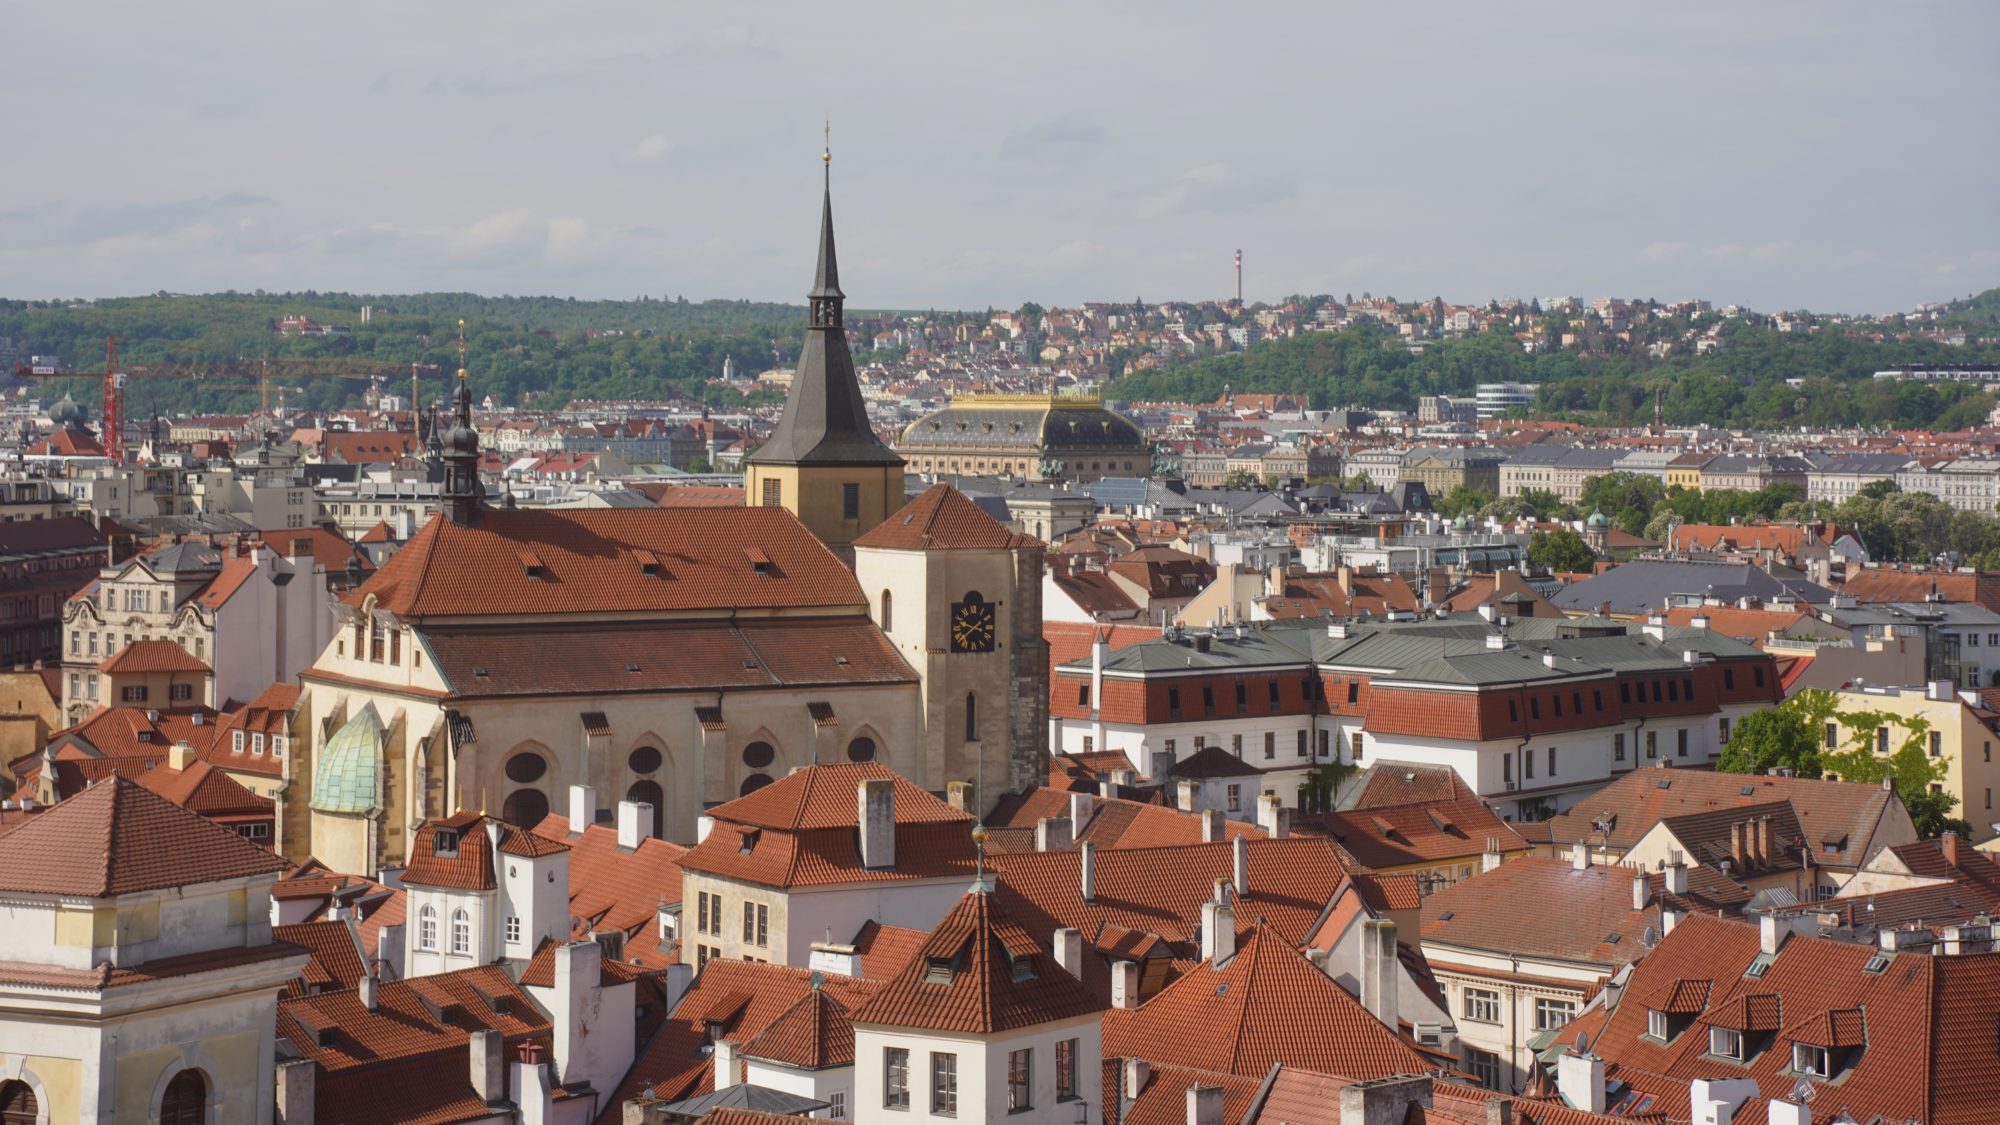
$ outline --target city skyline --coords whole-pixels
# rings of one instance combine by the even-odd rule
[[[952,308],[1221,297],[1234,292],[1233,251],[1243,249],[1249,300],[1319,292],[1486,298],[1612,294],[1830,312],[1885,313],[1983,290],[2000,278],[2000,219],[1981,193],[2000,160],[1969,140],[1997,82],[1975,53],[1992,13],[1967,4],[1900,11],[1892,24],[1859,7],[1612,13],[1576,8],[1523,20],[1470,9],[1421,18],[1371,10],[1222,13],[1190,8],[1022,12],[1001,26],[954,25],[925,9],[884,7],[834,25],[790,5],[665,27],[641,8],[555,23],[524,9],[359,13],[353,26],[292,30],[275,51],[270,31],[212,6],[172,14],[135,8],[113,23],[60,10],[20,12],[1,60],[66,92],[15,123],[13,151],[49,175],[16,177],[0,213],[0,293],[33,298],[263,288],[798,300],[808,279],[796,248],[811,232],[822,114],[833,118],[834,184],[857,308]],[[1701,16],[1729,11],[1726,34]]]

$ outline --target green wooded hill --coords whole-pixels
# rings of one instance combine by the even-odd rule
[[[68,370],[100,371],[107,334],[120,337],[120,368],[162,363],[221,363],[267,356],[342,357],[398,363],[425,362],[456,369],[458,320],[465,319],[468,359],[481,394],[493,393],[504,402],[686,397],[732,406],[742,398],[702,384],[720,373],[726,356],[746,375],[795,358],[806,316],[803,306],[722,300],[699,302],[652,298],[606,301],[445,293],[382,296],[329,293],[232,293],[103,299],[85,307],[46,302],[0,301],[0,333],[27,353],[60,356]],[[165,379],[144,379],[127,385],[128,413],[246,410],[254,406],[257,394]],[[366,382],[317,378],[291,381],[285,400],[292,405],[329,407],[357,402]],[[346,338],[280,337],[277,322],[292,314],[348,328]],[[51,394],[69,393],[88,405],[99,393],[93,380],[54,382]],[[407,381],[391,378],[387,389],[407,394]],[[372,308],[369,323],[361,323],[362,307]],[[425,397],[444,386],[433,379]]]
[[[1725,324],[1723,345],[1705,357],[1681,346],[1660,361],[1629,352],[1586,357],[1559,350],[1530,356],[1510,335],[1496,332],[1432,341],[1422,354],[1411,354],[1389,326],[1365,321],[1338,332],[1317,332],[1259,342],[1245,351],[1136,372],[1116,381],[1111,394],[1126,401],[1215,401],[1227,386],[1238,392],[1308,394],[1315,406],[1354,406],[1414,410],[1423,395],[1471,396],[1478,383],[1511,381],[1540,384],[1534,417],[1602,424],[1639,424],[1652,420],[1655,387],[1663,389],[1667,423],[1744,427],[1892,426],[1950,431],[1982,423],[1995,400],[1972,386],[1875,382],[1874,371],[1919,364],[2000,364],[2000,345],[1952,347],[1924,340],[1878,343],[1835,325],[1809,334],[1786,334],[1744,322]]]

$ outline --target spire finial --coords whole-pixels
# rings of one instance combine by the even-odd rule
[[[459,360],[458,376],[459,380],[465,380],[468,376],[466,360],[465,320],[461,317],[458,322],[457,348]]]

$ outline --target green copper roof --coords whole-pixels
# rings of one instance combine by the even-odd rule
[[[313,810],[326,813],[369,814],[379,811],[381,744],[384,728],[376,710],[371,702],[360,709],[330,738],[318,757],[310,806]]]

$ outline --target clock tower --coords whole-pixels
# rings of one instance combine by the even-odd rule
[[[854,541],[854,567],[875,619],[903,659],[920,673],[923,735],[916,780],[930,791],[943,791],[953,781],[973,784],[974,812],[983,815],[1004,794],[1047,782],[1048,669],[1040,603],[1046,546],[1034,537],[1012,532],[951,486],[938,483]]]
[[[767,441],[747,458],[746,505],[787,508],[835,553],[849,559],[855,538],[881,522],[904,498],[903,459],[879,440],[869,421],[844,329],[844,295],[839,284],[828,178],[823,207],[815,282],[809,296],[809,324],[782,418]]]

